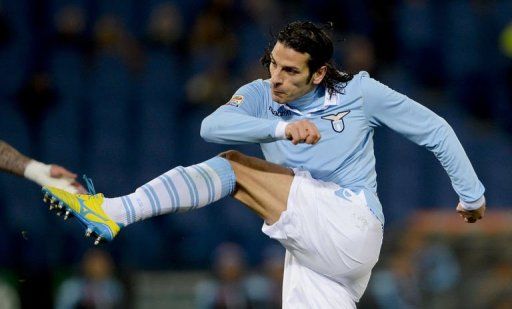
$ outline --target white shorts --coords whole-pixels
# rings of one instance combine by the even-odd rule
[[[355,304],[363,294],[369,280],[372,269],[378,260],[383,236],[382,224],[373,214],[367,206],[363,190],[357,194],[334,183],[315,180],[307,171],[295,170],[295,176],[292,183],[286,211],[282,213],[278,221],[271,225],[263,224],[262,231],[270,237],[281,242],[286,249],[285,268],[283,286],[283,308],[355,308]]]

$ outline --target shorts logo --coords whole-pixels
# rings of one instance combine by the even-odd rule
[[[226,104],[226,105],[230,105],[235,107],[239,107],[243,102],[244,98],[244,96],[240,95],[234,95]]]
[[[342,112],[321,117],[322,119],[331,121],[331,124],[334,131],[339,133],[343,131],[344,130],[344,126],[343,117],[345,117],[351,111],[344,111]]]

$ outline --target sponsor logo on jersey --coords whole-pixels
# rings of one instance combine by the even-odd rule
[[[226,104],[226,105],[230,105],[235,107],[239,107],[243,102],[244,98],[244,96],[240,95],[233,95],[231,99]]]
[[[291,116],[291,111],[287,110],[283,107],[282,106],[280,107],[276,110],[271,106],[269,106],[268,109],[274,116],[278,116],[280,117],[287,116]]]
[[[336,114],[332,114],[320,117],[322,118],[322,119],[331,121],[331,124],[334,131],[339,133],[343,131],[344,130],[344,126],[343,117],[345,117],[351,111],[344,111]]]

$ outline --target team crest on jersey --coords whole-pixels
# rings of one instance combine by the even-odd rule
[[[233,106],[238,107],[243,103],[244,97],[245,96],[239,95],[233,95],[231,99],[225,104]]]
[[[344,111],[336,114],[332,114],[320,117],[322,118],[322,119],[331,121],[331,124],[334,131],[339,133],[343,131],[344,130],[344,126],[343,117],[345,117],[351,111]]]

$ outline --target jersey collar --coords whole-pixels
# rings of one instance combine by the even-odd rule
[[[287,104],[282,105],[284,108],[299,115],[304,116],[311,116],[313,113],[324,110],[331,106],[335,105],[339,105],[338,94],[339,93],[334,93],[333,95],[329,95],[328,90],[329,89],[325,88],[323,96],[324,100],[323,104],[320,106],[315,107],[308,109],[302,110],[302,111],[296,108],[294,108]],[[299,100],[306,97],[306,96],[310,96],[311,98],[310,99],[314,100],[315,98],[311,96],[311,93],[309,93],[298,99]],[[318,90],[314,90],[311,92],[315,92]]]

